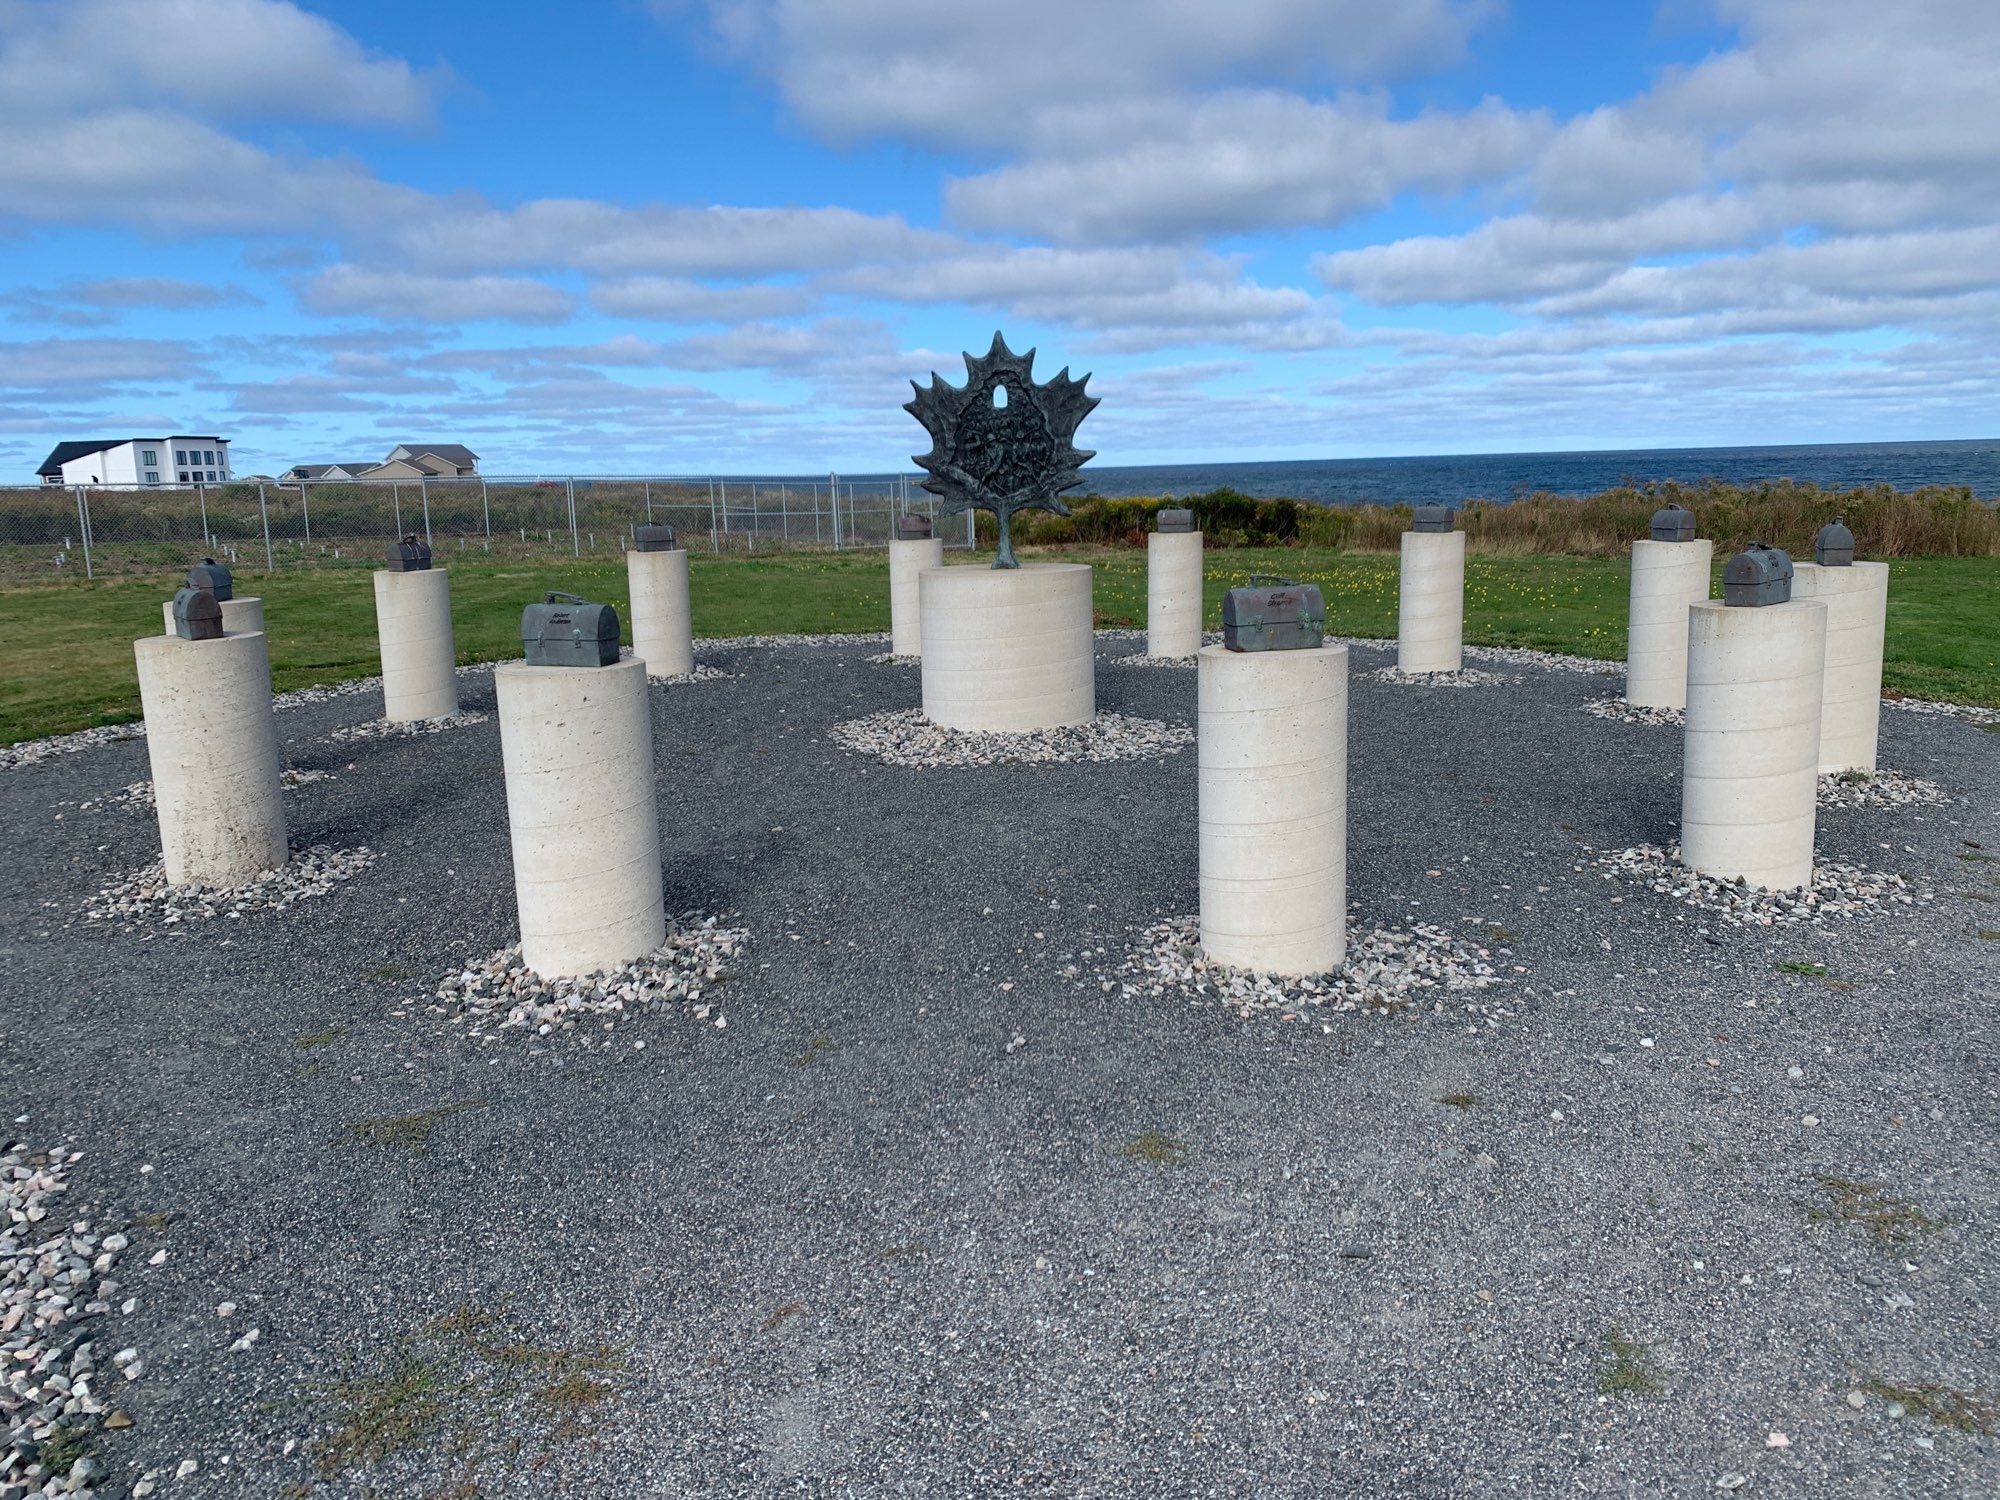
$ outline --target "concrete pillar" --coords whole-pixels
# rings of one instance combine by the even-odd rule
[[[236,887],[287,863],[288,851],[266,641],[262,632],[249,632],[194,642],[174,636],[145,637],[134,644],[166,877],[171,884],[197,883],[218,888]]]
[[[589,973],[622,965],[660,948],[665,936],[653,747],[645,662],[629,657],[606,667],[546,667],[511,661],[497,666],[495,676],[516,893],[524,961],[538,975],[555,978]]]
[[[627,551],[634,656],[645,663],[646,676],[656,678],[681,676],[694,671],[688,551],[679,547],[655,552]]]
[[[930,569],[919,575],[923,712],[933,721],[947,728],[978,731],[1016,731],[1082,725],[1095,715],[1093,643],[1092,569],[1081,564],[1032,564],[1010,569],[965,566]]]
[[[1463,532],[1411,532],[1402,535],[1399,602],[1398,669],[1405,673],[1457,672],[1462,667],[1464,596],[1465,536]]]
[[[1220,646],[1203,647],[1198,656],[1198,801],[1201,943],[1206,956],[1220,963],[1282,975],[1318,974],[1339,968],[1345,955],[1348,649],[1332,645],[1306,650],[1233,653]]]
[[[1154,532],[1147,535],[1147,653],[1159,657],[1187,657],[1201,650],[1203,602],[1203,535],[1199,532]]]
[[[1633,706],[1660,709],[1680,709],[1686,706],[1689,605],[1709,598],[1714,544],[1706,538],[1682,542],[1642,539],[1633,543],[1628,623],[1626,699]]]
[[[1813,563],[1795,563],[1793,599],[1817,599],[1827,607],[1827,632],[1818,769],[1823,773],[1857,770],[1872,773],[1876,770],[1889,565],[1881,562],[1858,562],[1845,566],[1823,566]]]
[[[424,569],[404,572],[377,570],[373,575],[384,698],[384,717],[393,723],[446,717],[458,713],[457,683],[447,569]]]
[[[1703,874],[1774,890],[1802,888],[1812,879],[1822,689],[1826,644],[1827,608],[1817,601],[1795,600],[1757,607],[1730,607],[1715,599],[1690,606],[1681,844],[1683,862]]]
[[[892,539],[889,543],[889,559],[892,655],[916,658],[922,654],[921,609],[919,577],[924,571],[944,568],[942,537],[932,537],[908,540]]]
[[[264,629],[264,617],[261,597],[243,597],[220,601],[225,634],[263,633]],[[164,634],[174,635],[173,602],[171,598],[163,602]]]

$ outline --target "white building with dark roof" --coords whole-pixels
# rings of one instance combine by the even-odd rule
[[[82,485],[214,484],[229,481],[228,440],[213,435],[69,441],[58,443],[38,470],[38,477],[47,485]]]

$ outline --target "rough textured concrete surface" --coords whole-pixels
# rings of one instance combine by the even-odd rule
[[[1821,772],[1875,771],[1880,713],[1889,572],[1887,563],[1857,562],[1840,568],[1804,562],[1795,565],[1793,599],[1818,600],[1828,611],[1820,744]]]
[[[1976,1500],[2000,1489],[1997,1440],[1933,1421],[1916,1395],[2000,1389],[2000,1177],[1994,1162],[2000,878],[2000,737],[1956,718],[1885,713],[1880,759],[1961,799],[1948,807],[1826,809],[1821,855],[1902,872],[1936,891],[1932,903],[1825,928],[1735,926],[1598,870],[1589,851],[1671,842],[1679,810],[1679,732],[1582,714],[1618,680],[1517,663],[1518,683],[1447,691],[1367,680],[1394,648],[1352,648],[1348,896],[1357,923],[1432,923],[1488,948],[1505,983],[1456,1004],[1298,1024],[1099,988],[1133,933],[1197,904],[1196,759],[896,769],[829,744],[828,725],[916,703],[918,669],[868,664],[879,643],[701,651],[732,678],[648,691],[668,910],[716,913],[752,935],[704,1021],[685,1011],[482,1042],[428,1007],[441,975],[515,937],[498,720],[419,738],[331,744],[329,732],[378,712],[367,692],[279,713],[286,763],[333,774],[287,793],[295,840],[378,851],[357,877],[284,911],[130,935],[72,923],[87,897],[155,854],[144,811],[79,808],[147,775],[140,740],[2,770],[0,1085],[14,1133],[79,1149],[61,1211],[129,1234],[98,1351],[140,1350],[144,1376],[98,1381],[130,1426],[90,1440],[117,1485],[157,1470],[161,1500],[386,1497],[981,1496],[1690,1500]],[[1195,672],[1118,666],[1134,640],[1098,645],[1103,709],[1192,725]],[[465,708],[494,711],[488,675],[464,679]]]
[[[1686,707],[1689,606],[1710,596],[1713,544],[1708,538],[1675,543],[1641,538],[1633,544],[1628,614],[1626,700],[1637,708],[1678,709]]]
[[[1030,564],[1008,570],[977,566],[942,567],[919,574],[922,649],[921,703],[926,717],[948,729],[995,732],[1048,729],[1089,723],[1095,712],[1092,631],[1092,569],[1081,564]]]
[[[679,547],[655,552],[630,551],[626,552],[632,616],[630,623],[634,654],[644,662],[649,678],[681,677],[694,669],[688,551]]]
[[[448,569],[437,568],[403,572],[377,569],[373,575],[385,718],[391,724],[447,718],[458,712],[456,667]]]
[[[1187,657],[1201,649],[1203,614],[1203,574],[1204,536],[1198,531],[1163,533],[1158,531],[1147,534],[1147,654],[1158,657]]]
[[[1465,536],[1463,532],[1411,532],[1403,533],[1400,548],[1398,655],[1396,666],[1405,674],[1459,672],[1463,663]]]

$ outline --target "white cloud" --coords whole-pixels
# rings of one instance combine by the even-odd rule
[[[1269,90],[1218,95],[1192,104],[1170,99],[1125,106],[1076,105],[1054,113],[1025,161],[948,183],[946,203],[954,219],[971,227],[1026,233],[1067,241],[1140,241],[1253,233],[1264,229],[1334,224],[1411,192],[1451,194],[1519,172],[1551,133],[1543,115],[1518,113],[1490,100],[1472,111],[1392,119],[1381,97],[1325,103]]]
[[[451,324],[487,320],[526,323],[564,322],[575,311],[576,299],[568,292],[535,278],[491,275],[445,276],[370,268],[343,263],[326,268],[302,285],[299,301],[307,310],[328,315],[355,315]]]
[[[368,126],[428,121],[436,94],[446,81],[443,71],[418,72],[401,59],[372,54],[338,26],[285,0],[0,0],[0,114],[32,114],[155,103],[186,108],[204,116],[338,121]]]
[[[771,76],[789,106],[813,129],[840,140],[886,135],[925,144],[1009,145],[1039,130],[1044,112],[1068,99],[1141,100],[1214,87],[1376,82],[1456,61],[1475,27],[1499,8],[1492,0],[1282,0],[1016,0],[1003,4],[943,5],[924,0],[655,0],[655,8],[670,17],[700,8],[725,49]]]
[[[203,364],[183,344],[153,339],[53,338],[0,344],[0,389],[45,390],[75,386],[117,384],[187,378],[200,372]]]
[[[680,323],[723,322],[773,317],[809,311],[817,300],[811,289],[802,285],[758,283],[719,285],[682,277],[638,276],[600,283],[589,298],[596,310],[615,316]]]

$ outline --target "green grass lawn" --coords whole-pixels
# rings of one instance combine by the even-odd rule
[[[0,588],[0,624],[10,645],[11,669],[0,680],[0,743],[134,719],[139,710],[131,640],[160,629],[160,605],[177,580],[161,578]],[[1915,696],[2000,706],[2000,564],[1990,559],[1926,559],[1893,564],[1885,676],[1888,689]],[[888,625],[886,561],[878,552],[692,558],[694,626],[698,635],[881,630]],[[1628,569],[1621,561],[1562,556],[1473,556],[1467,563],[1467,641],[1533,647],[1615,660],[1623,658]],[[238,593],[263,596],[276,690],[372,675],[378,668],[369,566],[238,574]],[[461,663],[517,657],[520,609],[551,587],[629,607],[622,560],[503,562],[449,558],[455,633]],[[1331,633],[1389,638],[1396,631],[1396,557],[1389,554],[1273,549],[1211,551],[1207,559],[1207,615],[1217,625],[1222,593],[1260,571],[1318,583],[1327,596]],[[1132,550],[1070,550],[1061,557],[1093,563],[1099,625],[1144,626],[1145,554]]]

